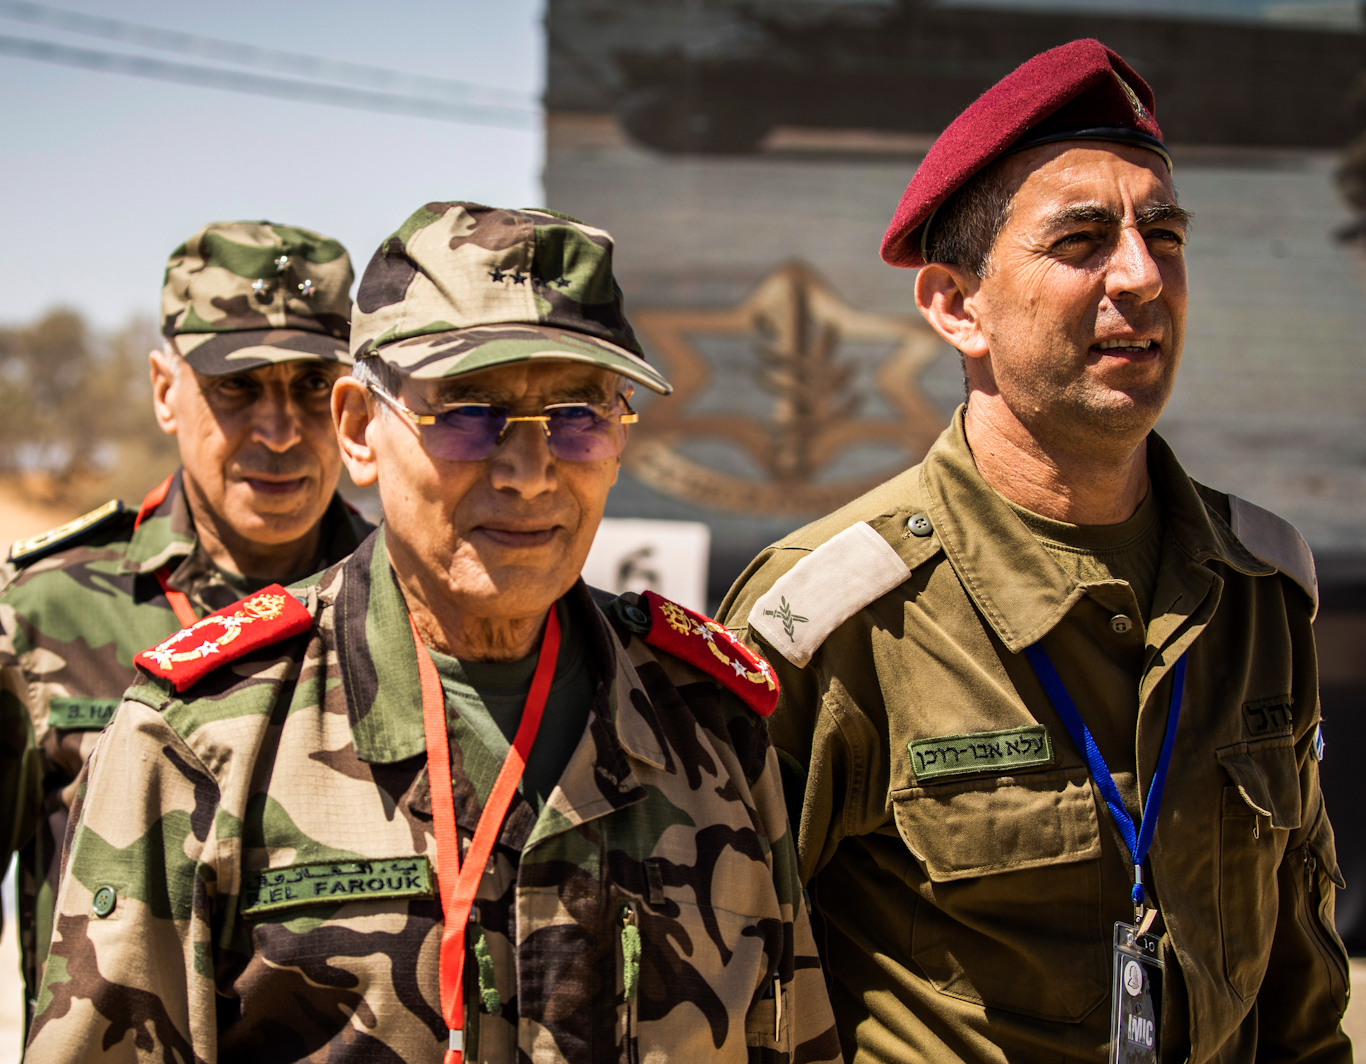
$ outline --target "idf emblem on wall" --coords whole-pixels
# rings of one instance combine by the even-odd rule
[[[940,352],[942,343],[922,319],[865,313],[848,305],[809,265],[794,261],[775,270],[740,304],[725,310],[644,310],[631,317],[676,389],[671,396],[652,402],[634,431],[623,462],[635,477],[663,493],[717,510],[768,515],[817,513],[835,509],[920,460],[944,426],[945,417],[920,389],[917,376]]]

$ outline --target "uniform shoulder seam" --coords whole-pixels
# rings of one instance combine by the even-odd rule
[[[750,629],[797,667],[804,667],[830,634],[854,614],[904,582],[911,575],[911,568],[889,542],[866,521],[857,521],[816,548],[779,578],[754,604],[746,620]]]
[[[1228,493],[1231,531],[1244,548],[1257,559],[1273,567],[1299,585],[1310,598],[1312,614],[1317,612],[1318,588],[1315,563],[1312,552],[1302,535],[1292,523],[1271,511]]]

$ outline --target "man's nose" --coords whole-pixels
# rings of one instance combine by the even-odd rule
[[[1110,257],[1106,280],[1107,295],[1114,301],[1127,300],[1145,302],[1155,299],[1162,292],[1163,282],[1160,270],[1150,251],[1144,236],[1136,227],[1126,226],[1121,229],[1118,241]]]
[[[554,458],[549,449],[547,436],[541,422],[510,422],[497,449],[489,460],[489,474],[494,489],[515,491],[524,498],[531,498],[555,489],[557,483]]]
[[[279,454],[287,451],[301,441],[302,437],[300,422],[303,412],[288,387],[272,386],[265,389],[255,405],[253,421],[253,439]]]

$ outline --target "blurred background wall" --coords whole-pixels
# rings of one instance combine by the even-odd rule
[[[880,263],[877,245],[902,190],[937,133],[982,90],[1034,53],[1078,37],[1097,37],[1117,50],[1153,85],[1182,203],[1192,211],[1189,332],[1176,393],[1159,427],[1194,477],[1284,514],[1304,532],[1319,559],[1323,607],[1318,623],[1328,754],[1323,770],[1348,881],[1366,884],[1366,816],[1349,752],[1366,740],[1366,308],[1362,284],[1366,38],[1360,4],[1247,0],[548,0],[545,193],[549,204],[608,228],[619,238],[619,269],[637,331],[685,394],[648,404],[609,514],[705,520],[713,530],[709,587],[713,603],[763,545],[918,459],[964,396],[958,357],[916,318],[912,274]],[[1366,889],[1341,894],[1338,922],[1353,945],[1366,948]]]

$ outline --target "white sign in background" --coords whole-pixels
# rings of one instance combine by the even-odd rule
[[[583,570],[583,578],[589,585],[618,594],[626,591],[641,592],[649,590],[699,612],[705,612],[710,532],[706,523],[641,519],[603,518]]]

